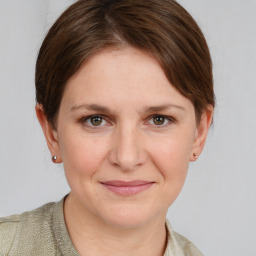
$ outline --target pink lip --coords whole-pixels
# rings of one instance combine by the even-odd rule
[[[117,194],[122,195],[128,195],[126,196],[137,194],[151,187],[154,183],[155,182],[143,181],[139,180],[126,182],[127,181],[120,181],[116,180],[118,181],[111,181],[101,182],[101,184],[109,190]]]

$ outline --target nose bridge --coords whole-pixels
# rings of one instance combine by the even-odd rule
[[[144,163],[146,158],[146,154],[145,150],[143,146],[143,140],[142,135],[139,129],[135,126],[125,125],[118,128],[115,135],[115,145],[112,152],[112,160],[114,164],[119,166],[122,170],[127,171],[131,171]]]

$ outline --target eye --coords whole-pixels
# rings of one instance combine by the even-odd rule
[[[96,116],[91,116],[87,118],[86,118],[84,122],[89,126],[94,126],[94,127],[98,126],[102,126],[107,124],[107,122],[102,116],[94,115]]]
[[[168,125],[172,120],[172,118],[170,117],[165,116],[161,115],[155,115],[151,117],[149,121],[149,124],[153,125],[160,126]]]

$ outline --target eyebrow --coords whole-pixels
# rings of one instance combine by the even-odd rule
[[[85,109],[91,111],[95,111],[107,114],[114,112],[112,111],[107,107],[96,104],[83,104],[81,105],[73,105],[75,106],[71,107],[71,111],[75,111],[81,109]]]
[[[75,105],[71,107],[71,110],[72,112],[80,109],[86,109],[86,110],[99,112],[105,114],[112,114],[115,112],[108,108],[108,107],[96,104],[83,104],[81,105]],[[144,108],[144,109],[140,112],[145,113],[159,112],[174,108],[185,111],[185,110],[186,109],[181,106],[173,104],[165,104],[163,105],[149,106]]]
[[[185,108],[181,106],[173,104],[163,104],[165,105],[154,106],[146,107],[144,110],[144,112],[159,112],[174,108],[175,108],[185,111]]]

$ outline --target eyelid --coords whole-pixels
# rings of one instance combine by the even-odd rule
[[[109,118],[104,115],[100,114],[95,114],[91,115],[85,116],[79,119],[80,124],[81,123],[88,128],[93,129],[99,129],[107,126],[111,126],[113,125],[113,121],[110,121]],[[163,128],[175,123],[177,123],[177,119],[172,116],[165,115],[161,114],[154,114],[146,118],[145,124],[150,126],[154,126],[156,128]],[[106,124],[97,126],[89,125],[85,122],[89,119],[93,117],[101,117],[105,122],[106,120]],[[167,124],[159,125],[154,124],[150,124],[149,121],[155,117],[161,117],[165,118],[168,122]]]
[[[174,117],[166,115],[160,114],[154,114],[152,115],[148,118],[147,119],[146,123],[147,123],[152,119],[155,117],[161,117],[165,118],[168,122],[168,124],[158,125],[152,124],[148,124],[158,128],[162,128],[172,124],[172,123],[176,123],[177,121]]]
[[[80,119],[79,121],[84,125],[87,127],[91,128],[92,129],[98,129],[106,126],[110,126],[111,124],[111,123],[107,117],[103,115],[99,114],[95,114],[91,115],[85,116],[81,118]],[[87,124],[86,121],[94,117],[100,117],[108,124],[103,125],[95,126]]]

